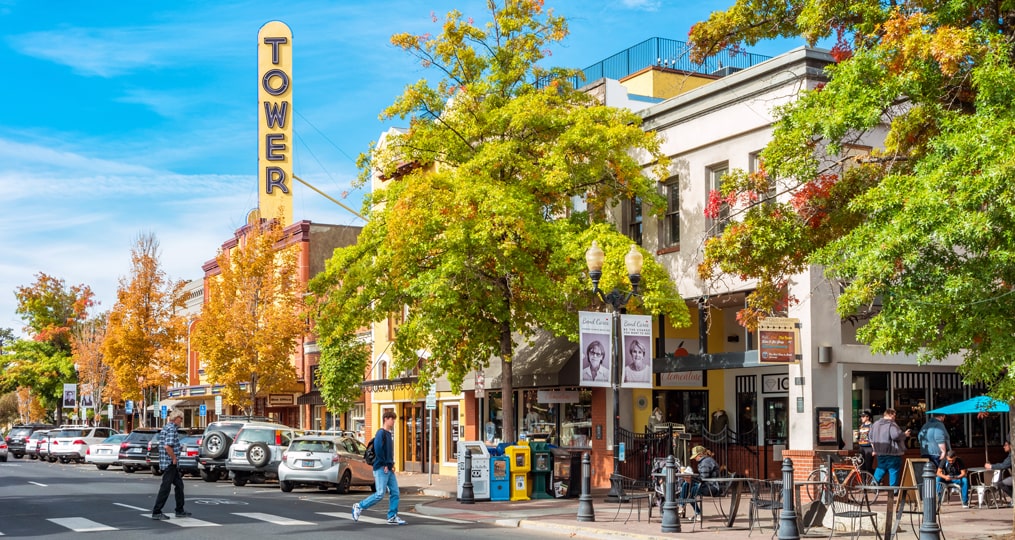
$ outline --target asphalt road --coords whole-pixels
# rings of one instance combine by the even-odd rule
[[[146,472],[126,474],[118,467],[99,472],[93,465],[55,464],[12,458],[0,465],[0,535],[7,538],[36,537],[80,539],[83,533],[100,538],[129,539],[161,535],[185,538],[213,538],[218,540],[262,538],[290,535],[303,539],[334,539],[336,535],[377,539],[408,537],[454,539],[504,539],[517,537],[519,530],[463,521],[424,516],[410,512],[414,504],[431,499],[425,496],[402,496],[399,515],[409,523],[405,527],[386,524],[387,499],[365,512],[359,522],[352,522],[351,506],[369,494],[369,490],[353,491],[347,495],[301,488],[287,494],[281,492],[276,483],[235,487],[228,481],[208,483],[196,478],[185,478],[186,510],[194,514],[190,518],[153,521],[150,515],[161,479]],[[174,503],[172,494],[164,511],[171,514]],[[554,535],[529,534],[525,535],[536,538],[560,538]]]

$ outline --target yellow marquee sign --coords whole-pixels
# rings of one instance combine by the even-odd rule
[[[292,117],[292,32],[286,24],[279,21],[271,21],[262,26],[258,34],[258,102],[259,142],[258,150],[259,206],[261,217],[268,219],[277,219],[284,226],[291,224],[293,217],[293,207],[290,183],[292,176],[292,142],[293,138]]]

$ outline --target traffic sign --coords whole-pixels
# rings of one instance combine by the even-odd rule
[[[167,417],[167,406],[163,405],[161,407],[161,418],[164,419]]]
[[[426,410],[436,410],[436,400],[437,402],[436,390],[432,386],[429,392],[426,397],[426,407],[425,405]]]
[[[131,400],[127,400],[125,406],[125,411],[128,415],[133,413],[133,401]]]
[[[204,403],[199,406],[199,416],[202,417],[206,417],[207,415],[207,407]]]

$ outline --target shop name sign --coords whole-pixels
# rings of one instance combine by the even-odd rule
[[[666,372],[660,373],[660,386],[669,387],[703,387],[704,379],[703,371],[688,371],[686,372]]]
[[[293,215],[291,190],[287,184],[292,176],[291,142],[293,137],[292,118],[292,32],[286,24],[279,21],[271,21],[262,26],[258,34],[258,96],[259,146],[258,151],[259,207],[261,218],[276,219],[284,226],[291,224]]]
[[[551,404],[568,403],[575,404],[579,402],[579,392],[576,390],[537,390],[537,401],[542,404]]]
[[[758,328],[759,336],[759,358],[761,363],[791,363],[799,361],[801,357],[799,332],[800,326],[799,319],[791,318],[770,318],[760,319]]]
[[[295,403],[293,395],[289,394],[270,394],[268,397],[268,405],[271,406],[288,405],[292,405]]]

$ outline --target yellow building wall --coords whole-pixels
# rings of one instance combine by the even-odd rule
[[[630,94],[645,96],[664,99],[668,99],[687,92],[716,80],[716,78],[657,67],[651,67],[636,73],[620,81]]]

